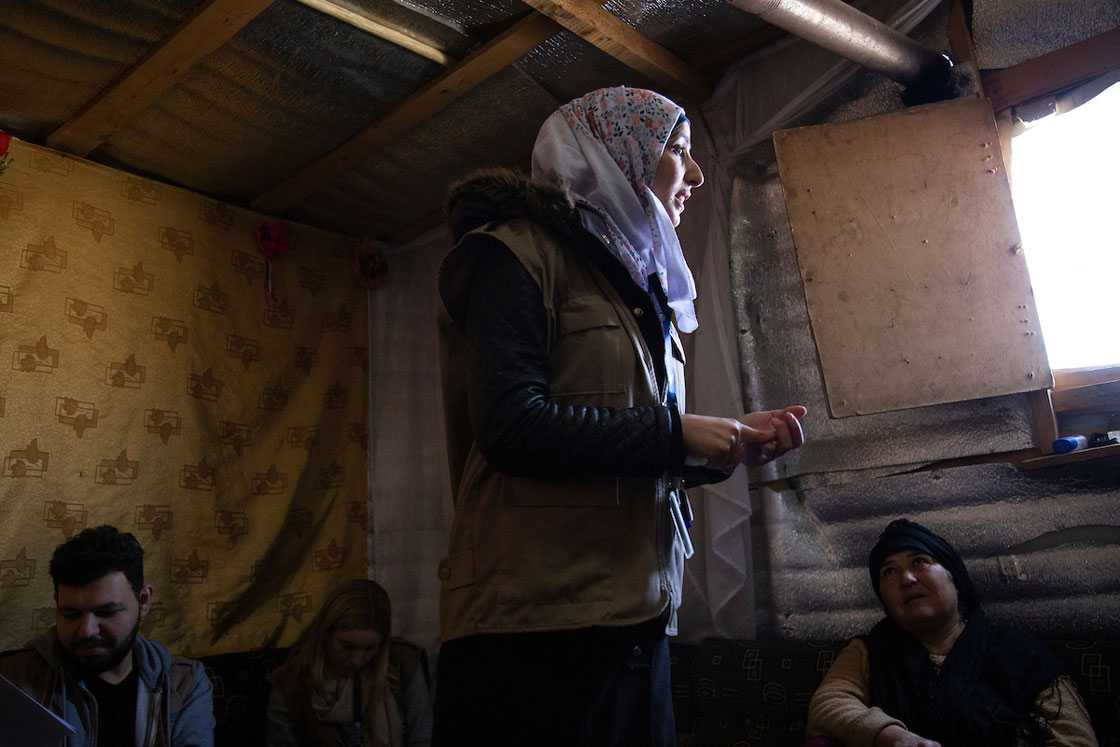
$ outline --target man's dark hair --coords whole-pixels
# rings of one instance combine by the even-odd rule
[[[68,586],[83,586],[114,572],[122,572],[138,598],[144,584],[143,561],[144,551],[135,536],[109,525],[104,525],[93,528],[88,528],[55,549],[49,568],[56,594],[60,584]]]

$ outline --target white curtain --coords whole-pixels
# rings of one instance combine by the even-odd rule
[[[451,514],[449,481],[444,438],[436,333],[436,273],[440,261],[450,246],[450,236],[442,230],[385,254],[389,268],[385,286],[369,293],[370,376],[369,453],[369,574],[388,591],[392,604],[394,633],[421,645],[434,654],[439,644],[437,564],[445,552]]]

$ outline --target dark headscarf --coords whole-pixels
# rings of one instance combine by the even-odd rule
[[[1044,744],[1049,729],[1033,710],[1035,701],[1044,688],[1064,672],[1061,665],[1037,638],[1021,630],[992,627],[980,608],[978,598],[960,555],[942,538],[915,522],[900,518],[889,524],[870,553],[869,566],[873,588],[881,600],[878,571],[888,556],[903,550],[918,550],[929,554],[951,574],[967,624],[938,671],[921,643],[888,617],[879,622],[864,639],[869,658],[871,704],[904,722],[911,732],[953,747],[989,747]]]
[[[960,556],[946,540],[921,525],[906,519],[896,519],[889,524],[881,534],[869,557],[869,571],[873,588],[878,598],[882,601],[880,590],[880,570],[887,558],[896,553],[907,550],[915,550],[928,554],[948,571],[957,590],[962,616],[967,617],[979,607],[979,601],[966,568]]]

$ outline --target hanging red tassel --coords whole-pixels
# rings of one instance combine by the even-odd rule
[[[13,135],[0,131],[0,174],[3,174],[14,159],[7,153]]]
[[[273,259],[284,256],[287,252],[289,247],[286,225],[283,221],[277,221],[272,223],[262,222],[258,225],[256,233],[259,248],[266,258],[266,300],[276,302],[277,300],[273,292]]]

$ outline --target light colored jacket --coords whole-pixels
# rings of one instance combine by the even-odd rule
[[[137,636],[133,648],[133,665],[138,673],[137,697],[136,744],[140,747],[212,747],[215,722],[212,699],[212,685],[199,662],[170,655],[167,649],[159,643]],[[55,628],[52,627],[45,635],[31,642],[27,649],[4,654],[0,659],[0,673],[76,729],[74,734],[55,744],[59,747],[96,747],[98,736],[98,713],[96,699],[81,681],[65,666]]]
[[[839,654],[810,700],[807,727],[807,738],[826,736],[839,740],[852,747],[871,747],[880,731],[891,725],[907,728],[902,721],[870,704],[870,667],[867,647],[863,639],[855,638]],[[1054,747],[1097,747],[1098,742],[1087,711],[1074,682],[1064,674],[1042,690],[1034,703],[1034,711],[1045,720],[1050,732],[1045,744]]]
[[[394,638],[390,644],[386,712],[389,718],[387,743],[401,747],[428,747],[431,743],[433,713],[429,699],[426,663],[422,664],[423,651],[413,643]],[[337,747],[340,739],[336,726],[318,721],[311,704],[311,694],[304,683],[290,670],[279,669],[273,676],[267,711],[266,747]],[[362,726],[362,746],[381,744],[376,733],[375,722],[378,705],[373,702],[374,693],[371,687],[364,694]]]

